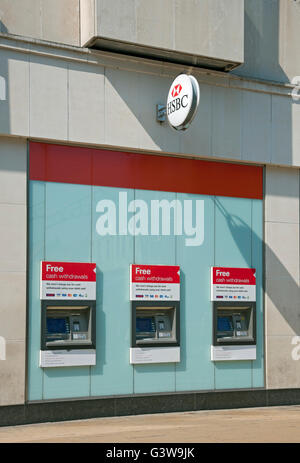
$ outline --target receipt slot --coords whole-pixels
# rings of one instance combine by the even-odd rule
[[[180,361],[180,301],[179,295],[180,275],[178,266],[144,266],[131,265],[131,320],[132,330],[130,356],[130,363],[134,364],[153,363],[168,363]]]
[[[96,365],[96,264],[85,263],[41,262],[41,336],[40,367],[58,367]]]
[[[256,360],[256,280],[255,269],[241,268],[218,268],[214,267],[212,270],[212,294],[213,316],[213,340],[211,348],[211,361],[240,360]]]

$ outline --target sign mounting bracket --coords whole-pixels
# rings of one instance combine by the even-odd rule
[[[157,104],[156,107],[156,121],[160,123],[162,123],[166,121],[166,106],[162,104]]]

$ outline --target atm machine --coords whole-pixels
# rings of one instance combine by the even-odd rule
[[[180,294],[179,290],[180,282],[180,270],[178,266],[165,266],[131,265],[131,310],[132,330],[130,354],[130,363],[134,364],[153,363],[171,363],[180,361]]]
[[[213,316],[213,331],[212,335],[213,339],[211,350],[211,361],[240,360],[256,360],[256,284],[255,269],[225,268],[220,268],[212,267],[212,294]]]
[[[256,344],[256,328],[255,323],[256,307],[255,302],[239,302],[241,301],[233,303],[229,302],[214,302],[213,313],[213,323],[214,345],[237,345],[246,344],[251,345]]]
[[[55,262],[41,262],[41,336],[40,367],[59,367],[95,365],[96,361],[96,264]]]
[[[95,301],[89,301],[85,303],[81,301],[65,301],[63,304],[62,301],[42,301],[42,318],[41,341],[41,350],[74,349],[90,348],[95,349]]]
[[[132,346],[134,347],[171,346],[179,346],[179,302],[177,301],[172,303],[164,301],[158,301],[156,302],[145,302],[141,303],[137,302],[132,302]]]

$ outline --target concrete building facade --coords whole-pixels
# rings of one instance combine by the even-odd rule
[[[144,0],[0,0],[0,285],[2,297],[0,308],[0,333],[6,348],[0,363],[0,424],[7,424],[95,416],[241,406],[300,403],[300,249],[299,226],[300,204],[300,67],[297,34],[300,23],[300,3],[292,0],[173,0],[148,2]],[[97,365],[85,367],[40,368],[38,361],[41,332],[39,261],[76,262],[97,262]],[[129,365],[130,328],[129,264],[180,265],[183,274],[181,310],[181,361],[177,364]],[[257,359],[233,362],[210,362],[212,316],[210,298],[209,268],[214,265],[228,267],[255,267],[257,271]],[[203,246],[186,248],[180,238],[172,236],[99,237],[95,232],[96,201],[106,198],[118,202],[119,191],[150,204],[151,200],[200,199],[204,201],[205,236]],[[164,104],[172,81],[181,73],[193,75],[200,85],[200,105],[189,130],[179,132],[156,120],[156,104]],[[210,185],[204,188],[205,178],[192,179],[195,160],[202,170],[207,161],[221,170],[238,189],[230,193],[227,184],[218,189],[218,176],[212,172]],[[119,169],[124,169],[124,181],[116,180],[107,183],[101,175],[102,163],[120,179]],[[176,188],[177,176],[172,177],[177,162],[184,162],[183,189]],[[255,169],[252,192],[246,194],[241,184],[249,182],[248,168]],[[91,178],[82,181],[80,176],[90,163]],[[157,168],[157,182],[147,177],[147,171]],[[156,161],[166,166],[163,179],[156,166]],[[141,178],[132,181],[134,168]],[[243,169],[234,177],[235,168]]]

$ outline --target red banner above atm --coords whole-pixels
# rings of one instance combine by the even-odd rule
[[[40,298],[44,300],[96,300],[96,263],[90,263],[58,262],[41,262],[41,275]]]
[[[235,302],[240,301],[256,301],[256,269],[244,268],[212,267],[211,272],[211,301],[233,301]]]
[[[180,266],[149,265],[130,265],[130,300],[146,300],[150,301],[165,300],[173,300],[180,301]]]

